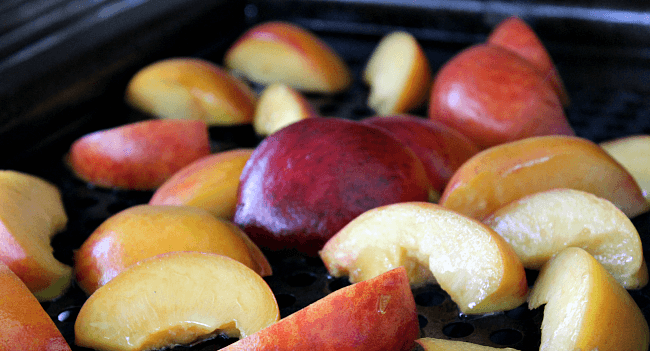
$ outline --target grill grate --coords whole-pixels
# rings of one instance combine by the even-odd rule
[[[417,14],[418,9],[372,7],[366,11],[340,1],[252,1],[234,8],[236,15],[229,14],[238,24],[235,32],[203,42],[197,47],[160,51],[156,55],[127,62],[126,68],[105,73],[111,82],[97,99],[72,104],[64,110],[65,120],[56,119],[48,128],[60,127],[48,143],[44,143],[18,154],[12,168],[35,174],[51,181],[61,189],[70,221],[67,230],[53,238],[54,255],[63,262],[72,266],[72,254],[99,224],[118,211],[149,200],[151,193],[108,190],[90,187],[73,177],[64,165],[63,158],[72,140],[92,130],[147,118],[124,105],[121,98],[126,80],[149,60],[180,54],[201,57],[220,63],[224,49],[244,26],[271,19],[287,19],[313,30],[343,56],[352,68],[356,84],[348,91],[336,96],[308,95],[309,99],[322,115],[359,119],[373,115],[365,103],[369,89],[360,83],[361,72],[371,52],[383,34],[396,29],[408,30],[419,38],[435,70],[465,46],[484,39],[489,26],[495,19],[475,14],[436,11]],[[635,59],[606,57],[592,60],[585,53],[568,50],[571,45],[557,41],[549,41],[548,45],[573,101],[566,114],[578,135],[598,142],[616,137],[650,132],[650,101],[643,96],[650,88],[637,82],[649,81],[645,56],[636,54]],[[510,347],[521,350],[538,350],[543,309],[529,311],[524,306],[508,312],[476,316],[461,315],[449,296],[436,285],[413,289],[423,336],[457,339],[497,347]],[[128,15],[148,7],[148,1],[28,1],[10,0],[0,4],[0,57],[12,57],[44,38],[67,31],[112,6],[131,5],[121,15]],[[331,278],[318,258],[267,253],[275,274],[266,279],[276,295],[283,316],[290,314],[335,290],[349,284],[348,280]],[[84,350],[74,345],[74,320],[85,299],[84,293],[75,285],[61,299],[42,304],[74,350]],[[214,151],[255,146],[259,141],[250,126],[230,128],[210,128]],[[147,29],[155,33],[165,27],[145,23],[139,28],[144,34],[121,49],[101,49],[109,55],[102,60],[95,50],[88,60],[99,59],[88,64],[104,69],[114,57],[113,50],[134,55],[158,46],[141,44],[149,37],[163,42],[165,37],[146,35]],[[650,214],[633,219],[643,240],[646,257],[650,246]],[[630,292],[646,317],[650,316],[650,288]],[[217,338],[191,347],[178,347],[179,350],[216,350],[234,340]],[[4,127],[0,127],[0,145],[8,145],[2,133]],[[13,62],[14,68],[26,68],[25,63]],[[0,69],[10,67],[6,60],[0,62]],[[114,31],[105,33],[107,38],[118,35]],[[464,17],[462,26],[453,21]],[[637,47],[623,53],[638,53]],[[60,116],[62,111],[45,116]],[[133,15],[124,20],[137,21]],[[532,282],[535,272],[528,272]],[[538,21],[542,30],[546,22]],[[424,115],[427,111],[421,110],[417,114]],[[36,134],[29,143],[40,137]],[[0,112],[0,126],[4,118]]]

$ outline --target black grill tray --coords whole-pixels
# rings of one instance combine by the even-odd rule
[[[321,1],[108,1],[32,1],[12,0],[0,4],[0,120],[0,167],[28,172],[52,181],[61,189],[69,221],[68,228],[53,239],[55,257],[71,266],[73,253],[102,221],[121,210],[148,201],[152,193],[96,189],[74,178],[62,161],[72,141],[91,131],[149,118],[123,104],[123,93],[129,78],[141,67],[156,60],[176,56],[195,56],[221,63],[224,51],[247,27],[265,20],[289,20],[313,31],[333,47],[349,64],[357,81],[349,91],[336,96],[307,96],[323,115],[359,119],[373,114],[366,106],[368,90],[359,80],[362,69],[381,36],[398,29],[410,31],[422,44],[434,70],[465,47],[484,40],[494,25],[510,14],[520,15],[537,31],[550,52],[566,85],[573,104],[565,112],[578,135],[598,142],[622,136],[650,133],[649,64],[650,31],[643,6],[631,1],[609,4],[589,2],[481,1]],[[529,311],[525,306],[503,313],[474,316],[462,315],[446,293],[435,285],[414,290],[423,336],[457,339],[497,347],[510,347],[520,350],[538,350],[543,309]],[[350,282],[330,277],[319,259],[286,253],[267,253],[275,274],[266,279],[276,295],[283,318]],[[75,318],[86,297],[75,284],[61,299],[42,304],[75,351],[73,327]],[[214,152],[240,147],[253,147],[260,142],[250,126],[210,129]],[[643,240],[646,258],[650,247],[650,213],[632,219]],[[630,292],[648,320],[650,313],[650,288]],[[179,350],[216,350],[234,340],[219,338]],[[528,272],[532,283],[536,272]]]

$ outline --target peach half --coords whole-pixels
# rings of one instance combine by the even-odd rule
[[[604,351],[613,350],[643,351],[648,350],[650,339],[648,325],[640,309],[628,292],[588,253],[580,248],[572,247],[564,250],[544,265],[531,291],[529,298],[529,308],[533,309],[545,304],[541,335],[540,351],[573,350],[595,350]]]
[[[70,347],[52,320],[35,297],[23,282],[4,264],[0,260],[0,322],[2,326],[2,332],[0,332],[0,350],[17,350],[70,351]]]
[[[463,164],[451,178],[441,197],[439,204],[450,209],[477,219],[482,220],[494,211],[508,203],[530,194],[556,188],[568,188],[588,192],[611,202],[619,208],[629,217],[633,217],[648,210],[649,206],[636,182],[630,173],[598,145],[584,138],[554,135],[550,136],[533,137],[491,147],[475,155]]]
[[[331,238],[319,253],[331,275],[336,277],[348,276],[351,282],[364,281],[399,266],[406,267],[411,285],[421,285],[428,282],[437,282],[449,295],[463,313],[476,314],[508,310],[518,307],[526,301],[528,287],[523,265],[507,242],[494,231],[481,223],[432,203],[418,202],[406,202],[371,209],[357,217]]]
[[[254,114],[253,125],[255,131],[258,135],[265,136],[269,135],[282,128],[292,123],[308,118],[316,117],[319,115],[307,99],[298,91],[286,85],[279,83],[275,83],[266,87],[262,92]]]
[[[408,112],[424,104],[428,97],[432,79],[432,75],[429,61],[417,40],[409,32],[397,31],[388,34],[381,40],[370,58],[363,73],[363,79],[370,87],[370,94],[368,98],[368,106],[374,110],[377,114],[384,115]]]
[[[271,267],[263,254],[241,229],[227,221],[216,218],[203,209],[188,206],[138,205],[122,211],[109,218],[96,229],[75,253],[75,268],[77,281],[82,289],[89,295],[118,275],[128,267],[144,259],[168,252],[179,251],[195,251],[215,253],[227,256],[240,262],[262,276],[271,275]]]
[[[644,260],[642,244],[639,234],[629,218],[611,202],[586,192],[570,189],[555,189],[529,195],[510,203],[499,209],[483,221],[503,237],[513,248],[526,268],[539,269],[548,260],[566,247],[581,247],[592,255],[627,289],[636,289],[645,286],[648,281],[648,271]]]
[[[56,186],[41,178],[29,174],[3,169],[0,173],[0,261],[9,267],[26,285],[39,301],[51,300],[63,294],[70,285],[72,278],[72,268],[60,262],[54,257],[51,242],[53,236],[65,229],[68,220],[61,197],[60,191]]]
[[[242,81],[215,64],[205,60],[196,58],[174,58],[155,62],[145,67],[135,74],[127,86],[125,98],[128,103],[141,111],[160,118],[171,119],[192,119],[201,120],[210,125],[224,126],[229,125],[248,124],[252,122],[257,96],[255,92]]]
[[[352,77],[350,69],[334,50],[313,33],[295,24],[283,22],[265,22],[250,29],[239,38],[227,51],[224,58],[225,66],[237,76],[242,76],[254,82],[264,85],[275,83],[282,83],[298,90],[321,93],[336,93],[346,90],[352,82]]]
[[[632,135],[634,136],[623,137],[607,141],[600,143],[600,146],[629,171],[642,189],[645,197],[650,201],[650,168],[648,165],[650,162],[650,135]]]
[[[150,205],[184,205],[198,207],[207,210],[217,217],[232,220],[235,210],[237,199],[237,191],[239,184],[239,178],[245,165],[252,153],[253,149],[235,149],[216,153],[201,158],[186,166],[175,173],[155,191],[149,202]]]
[[[278,322],[223,349],[227,351],[241,350],[272,351],[317,350],[358,351],[411,351],[415,340],[420,334],[416,307],[404,267],[399,267],[372,279],[339,289],[308,306],[284,318]]]
[[[83,304],[75,323],[75,339],[78,346],[92,348],[96,350],[148,350],[192,343],[209,338],[221,333],[234,337],[245,337],[269,326],[279,320],[279,309],[273,293],[265,281],[255,272],[241,263],[227,257],[215,254],[194,252],[174,252],[153,257],[135,264],[99,289]]]
[[[425,351],[518,351],[511,348],[496,348],[460,341],[453,340],[437,339],[428,337],[416,340],[416,343],[420,345]]]

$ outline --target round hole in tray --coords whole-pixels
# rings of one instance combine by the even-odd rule
[[[473,325],[469,323],[463,322],[456,322],[445,325],[443,328],[443,333],[447,336],[453,338],[461,338],[466,337],[472,334],[475,329]]]
[[[523,335],[520,331],[512,329],[503,329],[493,332],[490,336],[490,340],[496,344],[505,346],[508,345],[513,345],[519,342],[523,339]]]
[[[415,301],[417,305],[422,306],[428,307],[433,306],[438,306],[442,304],[446,300],[446,296],[438,291],[432,290],[429,290],[419,293],[415,296]]]
[[[290,294],[278,294],[275,296],[278,304],[279,308],[284,308],[292,306],[296,301],[296,297],[294,295]]]
[[[332,290],[332,292],[345,287],[351,285],[351,283],[348,279],[347,277],[343,277],[339,278],[336,278],[329,282],[328,287],[331,292]]]
[[[427,317],[423,315],[419,314],[418,313],[418,317],[419,327],[422,328],[426,327],[426,326],[428,323],[429,322]]]
[[[306,272],[299,272],[294,274],[287,277],[286,281],[290,286],[297,287],[304,287],[312,285],[317,279],[317,276],[312,273]]]

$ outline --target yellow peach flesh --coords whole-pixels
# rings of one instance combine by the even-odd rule
[[[352,282],[366,280],[395,267],[404,266],[407,270],[411,284],[418,285],[434,279],[447,292],[464,313],[484,313],[515,308],[526,300],[527,285],[523,266],[510,246],[495,232],[483,224],[431,203],[409,203],[384,206],[370,210],[357,217],[326,243],[320,255],[332,276],[349,276]]]
[[[647,322],[638,306],[629,294],[592,256],[582,249],[573,247],[565,249],[543,267],[531,291],[529,298],[529,307],[533,309],[545,304],[540,351],[571,350],[635,350],[644,351],[648,349],[650,334]]]
[[[99,289],[83,304],[75,323],[75,336],[77,345],[98,350],[148,350],[185,344],[221,333],[236,337],[245,337],[279,321],[279,309],[272,291],[261,277],[243,264],[224,256],[193,252],[174,252],[150,258],[131,267]]]
[[[555,189],[527,196],[502,207],[483,221],[503,237],[513,248],[526,268],[538,269],[555,254],[567,247],[581,247],[591,254],[625,287],[629,289],[639,288],[647,284],[647,268],[644,261],[641,239],[635,227],[627,216],[610,202],[586,192],[569,189]]]

